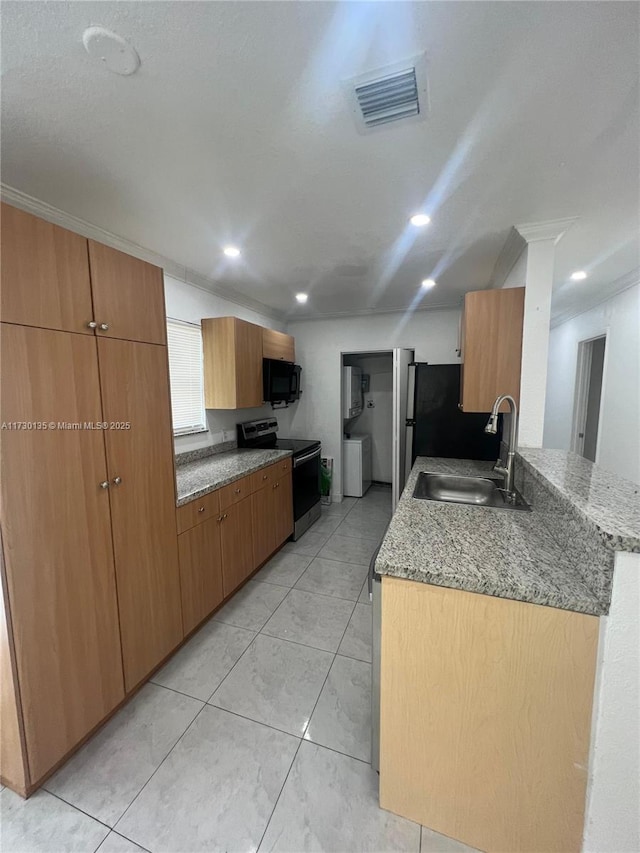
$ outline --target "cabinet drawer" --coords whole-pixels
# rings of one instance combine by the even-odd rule
[[[282,477],[292,471],[292,457],[288,457],[279,461],[272,466],[275,472],[276,478]]]
[[[276,467],[277,466],[271,465],[257,471],[250,475],[250,491],[253,493],[266,486],[274,482],[277,476]]]
[[[242,500],[250,495],[251,491],[251,474],[238,480],[224,487],[219,490],[220,500],[220,509],[222,510]]]
[[[216,490],[190,502],[182,506],[177,509],[177,526],[179,534],[210,518],[217,516],[220,512],[220,491]]]

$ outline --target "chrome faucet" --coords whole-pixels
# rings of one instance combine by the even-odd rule
[[[511,416],[509,446],[506,467],[501,464],[501,457],[496,462],[492,470],[504,476],[504,488],[511,502],[515,502],[516,496],[514,483],[515,471],[515,455],[517,448],[518,411],[516,402],[511,395],[500,395],[494,402],[489,419],[485,427],[485,433],[493,434],[497,433],[497,420],[500,407],[504,401],[508,402]]]

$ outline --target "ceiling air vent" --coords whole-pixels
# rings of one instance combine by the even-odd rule
[[[354,114],[360,132],[368,132],[395,121],[412,119],[415,121],[424,118],[428,107],[427,86],[424,54],[383,69],[371,72],[356,79],[345,81],[345,87],[351,100]]]

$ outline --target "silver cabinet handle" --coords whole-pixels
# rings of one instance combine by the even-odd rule
[[[104,489],[108,489],[109,487],[109,482],[107,481],[104,481],[100,482],[100,488]]]
[[[268,475],[266,474],[265,473],[262,477],[263,480],[267,480],[268,479]]]
[[[241,488],[238,488],[234,490],[235,495],[236,494],[240,494],[241,492]]]
[[[198,513],[200,513],[204,512],[205,508],[204,506],[198,508]]]
[[[106,323],[102,323],[99,325],[99,329],[103,331],[107,331],[109,329],[109,325]]]
[[[94,321],[90,321],[87,323],[87,327],[90,329],[96,329],[97,327],[97,323]]]
[[[113,480],[114,485],[119,485],[122,483],[122,479],[120,476],[116,476]]]

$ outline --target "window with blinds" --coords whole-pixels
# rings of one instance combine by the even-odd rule
[[[202,334],[200,326],[172,319],[167,319],[167,333],[173,424],[174,435],[207,431],[204,403]]]

